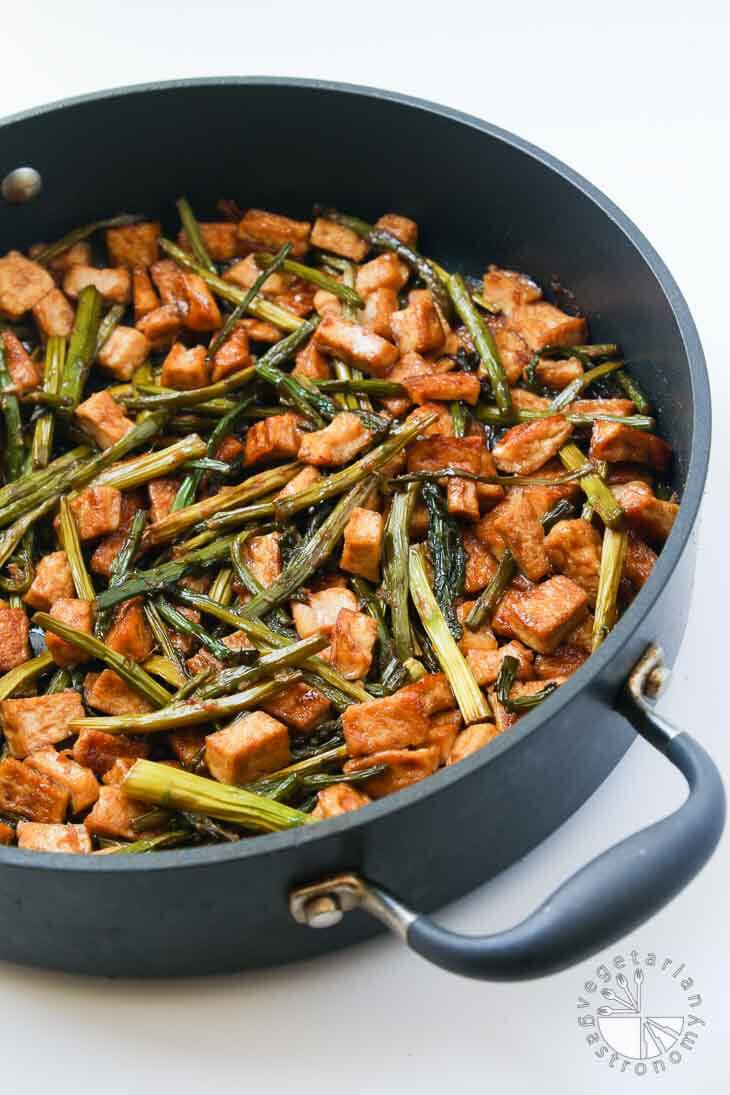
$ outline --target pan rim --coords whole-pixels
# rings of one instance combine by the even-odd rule
[[[213,867],[229,861],[242,861],[344,834],[410,808],[496,761],[500,755],[525,743],[542,724],[550,721],[598,676],[634,635],[673,575],[695,525],[707,475],[711,433],[711,397],[705,359],[697,329],[686,302],[672,274],[644,234],[605,194],[572,168],[539,147],[476,116],[428,100],[378,88],[333,81],[288,77],[252,76],[215,76],[124,85],[51,102],[0,119],[0,129],[66,109],[134,94],[214,87],[265,87],[327,92],[388,102],[438,116],[496,139],[550,169],[595,205],[616,226],[649,269],[672,311],[687,359],[693,403],[692,436],[686,481],[677,520],[649,579],[600,649],[552,696],[492,743],[484,756],[477,753],[392,796],[374,802],[360,810],[314,825],[256,837],[233,844],[155,852],[154,856],[92,856],[24,851],[14,847],[0,847],[0,867],[75,872],[161,871]]]

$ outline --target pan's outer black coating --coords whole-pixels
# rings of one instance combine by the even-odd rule
[[[196,974],[255,967],[306,957],[367,937],[378,928],[361,913],[352,913],[330,932],[314,932],[292,922],[286,896],[293,885],[345,870],[357,870],[421,911],[432,910],[481,883],[526,853],[578,808],[605,778],[632,740],[632,731],[611,706],[629,670],[650,642],[661,642],[671,665],[683,632],[694,564],[693,530],[705,480],[710,438],[709,390],[701,347],[686,304],[667,269],[638,230],[595,188],[547,154],[483,122],[439,106],[384,92],[319,82],[262,78],[227,78],[122,89],[29,112],[0,125],[0,175],[27,163],[42,173],[44,187],[38,199],[25,206],[0,205],[0,251],[58,237],[71,226],[123,210],[170,214],[175,198],[185,192],[196,210],[211,216],[218,196],[305,217],[319,200],[370,218],[392,209],[414,217],[423,227],[423,249],[451,269],[479,273],[488,260],[526,271],[546,286],[554,274],[573,291],[590,320],[594,341],[619,341],[658,408],[660,428],[674,448],[676,485],[684,492],[679,518],[649,582],[597,654],[549,700],[486,750],[400,794],[320,826],[216,847],[133,857],[70,857],[0,849],[0,957],[49,967],[119,975]]]

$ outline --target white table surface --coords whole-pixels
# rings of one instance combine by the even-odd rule
[[[708,358],[714,397],[715,437],[710,485],[703,512],[697,581],[685,641],[662,708],[676,723],[693,729],[728,774],[726,617],[730,604],[727,558],[730,389],[727,334],[728,250],[728,18],[720,4],[614,3],[599,7],[589,2],[490,4],[299,3],[142,3],[132,0],[123,5],[36,0],[5,13],[0,78],[3,114],[107,86],[173,77],[232,74],[279,74],[326,78],[385,87],[447,103],[510,129],[557,155],[597,184],[639,224],[673,271],[695,316]],[[707,1024],[693,1053],[663,1076],[620,1076],[592,1057],[576,1024],[576,997],[595,962],[539,982],[512,986],[471,983],[436,971],[385,938],[324,959],[251,975],[169,983],[80,979],[0,963],[0,1088],[34,1094],[51,1086],[56,1095],[98,1089],[106,1092],[292,1091],[437,1091],[484,1092],[494,1083],[511,1092],[611,1092],[639,1086],[670,1092],[726,1090],[730,1006],[728,849],[726,840],[710,865],[673,904],[608,954],[634,946],[684,960],[701,987]],[[649,748],[638,742],[592,799],[555,835],[498,879],[442,913],[446,924],[471,931],[501,928],[521,917],[566,875],[608,844],[676,807],[682,797],[681,780]]]

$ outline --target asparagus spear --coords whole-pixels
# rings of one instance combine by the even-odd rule
[[[317,633],[307,638],[286,644],[262,654],[254,664],[249,666],[238,666],[220,671],[213,680],[200,687],[196,698],[202,701],[214,699],[253,683],[263,677],[285,668],[300,667],[312,656],[328,645],[327,637]]]
[[[70,248],[75,244],[84,240],[100,229],[122,227],[137,223],[145,218],[137,214],[122,214],[117,216],[100,220],[75,228],[35,256],[34,260],[44,266]]]
[[[203,240],[198,223],[187,198],[182,197],[177,200],[176,205],[182,226],[185,232],[190,249],[197,262],[214,274],[218,273],[216,267],[211,259]]]
[[[2,409],[5,427],[5,470],[6,480],[14,481],[22,474],[24,463],[23,430],[18,397],[14,393],[13,382],[5,361],[5,355],[2,337],[0,335],[0,405]]]
[[[506,655],[502,661],[497,679],[495,683],[495,694],[499,702],[508,712],[518,714],[537,706],[556,690],[558,686],[554,682],[547,685],[536,693],[519,697],[511,698],[509,694],[519,665],[518,659],[510,655]]]
[[[257,297],[268,277],[279,269],[291,250],[291,244],[285,243],[272,259],[267,268],[259,275],[227,318],[223,326],[211,342],[209,348],[207,356],[210,361],[229,337],[236,325],[244,316],[249,306]]]
[[[97,338],[94,356],[96,358],[111,336],[114,330],[120,323],[126,311],[126,306],[122,304],[116,304],[111,306],[101,321],[98,330]]]
[[[145,837],[129,843],[120,844],[110,848],[107,854],[143,854],[157,849],[173,847],[184,842],[190,835],[189,831],[183,830],[170,830],[161,834],[149,837]]]
[[[195,639],[212,654],[221,661],[225,661],[234,656],[235,652],[228,647],[220,640],[211,635],[202,627],[188,618],[165,600],[162,596],[157,596],[155,605],[162,620],[179,633],[188,635]]]
[[[16,519],[12,525],[4,530],[0,536],[0,568],[12,556],[23,538],[37,520],[49,513],[56,506],[56,498],[52,497],[40,503],[34,508],[28,510]]]
[[[459,315],[467,328],[481,359],[480,373],[488,377],[498,408],[503,415],[512,412],[512,400],[508,381],[498,357],[496,346],[489,330],[481,317],[474,307],[467,289],[462,278],[458,275],[451,275],[448,284],[449,293]]]
[[[135,513],[124,541],[110,568],[109,588],[123,584],[127,577],[132,563],[138,551],[147,518],[147,511],[140,510]],[[109,624],[109,609],[105,612],[97,612],[95,617],[94,632],[97,638],[103,639]],[[91,595],[88,599],[95,599],[96,594],[90,582],[91,590]]]
[[[622,361],[608,361],[595,366],[566,385],[551,401],[550,410],[554,413],[558,413],[567,407],[571,403],[596,380],[603,376],[618,372],[624,366]]]
[[[67,500],[64,496],[60,501],[59,541],[66,554],[77,597],[84,600],[94,601],[96,594],[83,557],[76,524]]]
[[[211,599],[223,605],[228,605],[232,602],[234,590],[233,587],[233,569],[230,567],[222,567],[218,573],[210,588],[209,594]]]
[[[93,486],[111,486],[121,490],[128,490],[142,485],[154,479],[170,475],[183,465],[203,456],[206,452],[206,443],[196,434],[192,434],[155,452],[134,458],[107,468],[94,478]]]
[[[156,706],[162,707],[169,703],[170,694],[160,685],[140,666],[130,659],[112,650],[96,637],[73,627],[43,612],[36,612],[32,621],[45,630],[72,644],[88,655],[101,661],[115,672],[138,694]]]
[[[42,469],[48,466],[53,446],[55,427],[55,415],[52,409],[37,417],[32,443],[31,464],[33,469]],[[58,394],[64,369],[66,350],[66,339],[59,336],[52,336],[47,340],[43,389],[48,394]]]
[[[433,483],[424,483],[421,494],[429,514],[429,521],[427,538],[434,577],[433,592],[451,634],[457,640],[461,639],[462,629],[455,612],[455,600],[462,593],[465,575],[466,557],[459,528],[456,522],[448,513],[439,488]]]
[[[86,446],[78,446],[54,460],[46,467],[31,471],[27,471],[16,480],[7,484],[0,489],[0,510],[4,510],[9,505],[21,498],[36,493],[53,482],[64,483],[68,475],[90,457],[92,451]]]
[[[386,398],[402,396],[406,394],[406,389],[399,383],[385,380],[365,378],[346,378],[342,379],[315,379],[311,382],[322,392],[331,393],[363,394],[380,398]]]
[[[45,651],[43,653],[15,667],[0,677],[0,700],[7,699],[20,689],[35,681],[52,667],[54,663],[52,656],[49,652]]]
[[[479,403],[472,411],[476,418],[482,422],[498,426],[504,426],[549,417],[555,413],[551,410],[521,409],[514,408],[510,415],[504,416],[498,407]],[[584,413],[561,412],[564,418],[577,428],[589,428],[597,421],[615,422],[651,432],[655,429],[656,423],[653,418],[643,415],[621,416],[599,412],[590,414]]]
[[[81,402],[84,387],[95,355],[101,317],[102,297],[94,285],[87,285],[79,294],[75,319],[66,357],[59,395],[69,401],[72,410]]]
[[[178,690],[190,680],[180,669],[177,662],[162,656],[152,654],[143,664],[143,668],[150,674],[160,678]]]
[[[240,788],[233,787],[162,764],[146,760],[138,760],[126,777],[121,787],[132,799],[154,803],[162,806],[217,818],[254,831],[269,832],[279,831],[314,822],[310,816],[292,808]]]
[[[314,268],[287,258],[282,264],[283,270],[332,294],[354,309],[360,309],[364,307],[364,301],[354,289]],[[254,254],[256,263],[267,275],[271,273],[272,267],[276,257],[266,252],[259,252]]]
[[[624,567],[628,543],[628,537],[625,531],[606,527],[603,534],[602,551],[592,637],[592,649],[596,650],[604,640],[614,625],[617,615],[617,598]]]
[[[620,522],[623,515],[622,509],[607,484],[594,472],[581,477],[580,482],[581,487],[597,513],[608,527],[616,527]],[[562,447],[558,454],[564,466],[569,470],[575,470],[584,464],[584,456],[575,444],[570,443]]]
[[[409,577],[408,556],[410,519],[418,490],[417,484],[412,484],[403,492],[399,492],[394,495],[384,530],[383,553],[383,596],[390,608],[394,647],[397,658],[404,664],[412,659],[414,651],[409,614]]]

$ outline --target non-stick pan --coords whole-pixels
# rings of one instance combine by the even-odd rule
[[[351,814],[313,826],[227,845],[130,857],[72,857],[0,848],[0,958],[82,972],[127,975],[197,974],[256,967],[314,955],[370,936],[383,922],[431,962],[473,977],[517,979],[544,974],[575,962],[626,933],[670,900],[704,864],[720,837],[724,816],[723,786],[711,760],[687,732],[676,732],[653,713],[651,699],[682,638],[694,566],[693,532],[705,480],[710,440],[710,397],[702,351],[692,318],[672,277],[644,237],[605,196],[550,155],[486,123],[440,106],[381,91],[309,81],[229,78],[132,87],[54,105],[9,119],[0,126],[0,178],[25,165],[40,173],[42,188],[34,199],[16,204],[0,199],[0,251],[58,237],[72,226],[125,210],[160,215],[184,192],[201,214],[211,216],[219,196],[304,217],[319,200],[373,219],[388,209],[405,213],[421,223],[424,250],[450,269],[480,273],[489,261],[529,272],[546,287],[556,278],[571,290],[590,319],[593,341],[618,341],[656,405],[661,432],[673,445],[675,484],[683,497],[678,519],[649,581],[599,651],[552,697],[481,752],[398,794]],[[543,840],[592,795],[639,732],[685,774],[691,793],[679,811],[603,854],[571,879],[522,925],[494,937],[467,938],[446,932],[425,915],[491,877]]]

